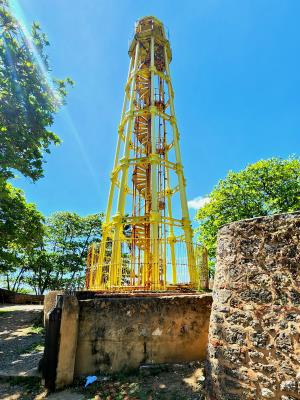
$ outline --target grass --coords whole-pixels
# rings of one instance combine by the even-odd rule
[[[19,376],[21,377],[14,377],[8,378],[6,381],[11,385],[9,386],[14,386],[19,385],[23,386],[27,389],[39,389],[41,386],[41,379],[38,377],[23,377]]]
[[[36,326],[34,325],[30,327],[29,335],[30,334],[44,334],[44,327],[40,326]]]
[[[0,317],[2,316],[6,316],[13,313],[12,312],[11,310],[3,309],[0,308]]]
[[[39,317],[33,321],[33,325],[29,327],[28,332],[29,335],[41,335],[41,336],[45,333],[45,329],[42,325],[42,319]],[[34,352],[41,352],[45,349],[44,348],[42,337],[41,337],[39,341],[33,343],[29,346],[21,351],[19,354],[28,354]]]
[[[9,383],[10,387],[15,388],[17,395],[19,395],[20,391],[22,395],[21,399],[24,400],[32,400],[36,395],[42,393],[40,392],[44,392],[44,389],[42,385],[41,380],[39,377],[23,377],[19,376],[21,377],[0,378],[0,382]],[[4,397],[8,399],[11,398],[16,398],[14,397]]]
[[[22,349],[20,353],[18,354],[28,354],[34,352],[42,352],[44,350],[44,346],[39,342],[34,342],[36,343],[33,343],[29,346],[26,348]]]
[[[30,328],[29,334],[39,334],[41,335],[45,333],[45,329],[43,325],[43,313],[41,312],[33,321],[33,323],[31,327]]]

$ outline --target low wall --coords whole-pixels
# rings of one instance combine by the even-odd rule
[[[293,400],[300,399],[300,213],[253,219],[230,224],[220,230],[218,239],[217,264],[213,297],[214,301],[212,310],[209,335],[208,368],[210,400],[241,400],[268,399]]]
[[[13,304],[43,304],[44,299],[44,295],[34,295],[19,293],[0,288],[0,303]]]
[[[167,363],[200,360],[204,360],[206,356],[209,320],[212,300],[212,296],[208,294],[166,295],[146,295],[137,297],[130,295],[100,295],[95,292],[93,296],[78,292],[74,296],[58,294],[49,295],[49,302],[46,295],[45,306],[48,317],[46,321],[46,339],[43,368],[46,386],[52,390],[71,383],[74,377],[136,369],[143,363]],[[58,296],[56,307],[52,308],[53,300]],[[82,298],[93,297],[85,300]]]
[[[48,293],[45,297],[44,302],[44,326],[46,326],[48,317],[49,317],[49,312],[55,307],[57,300],[57,296],[59,295],[63,295],[64,293],[64,291],[58,290],[56,291],[52,291]]]
[[[112,372],[137,368],[142,363],[154,363],[177,362],[197,360],[204,360],[206,355],[208,328],[211,305],[211,295],[178,295],[170,297],[97,298],[79,302],[80,311],[79,316],[78,338],[75,368],[75,376],[83,375],[101,372]]]

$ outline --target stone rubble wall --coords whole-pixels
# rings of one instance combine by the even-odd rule
[[[218,239],[217,264],[213,296],[214,301],[210,320],[207,370],[210,400],[243,400],[270,399],[291,400],[300,399],[300,213],[293,213],[257,218],[233,223],[225,226],[220,230]]]

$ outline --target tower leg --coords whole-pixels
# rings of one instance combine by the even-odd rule
[[[175,244],[176,238],[175,238],[173,225],[171,223],[170,228],[170,234],[168,239],[170,247],[171,254],[172,274],[172,283],[174,286],[177,282],[176,258],[175,251]],[[170,175],[169,169],[167,167],[167,174],[166,172],[167,178],[167,196],[168,210],[168,214],[171,221],[173,217],[172,208],[172,203],[171,199],[172,193],[170,193],[171,188]],[[168,153],[167,151],[166,160],[167,162],[168,160]]]
[[[197,275],[195,265],[195,261],[193,245],[193,238],[192,229],[190,225],[186,194],[185,186],[185,182],[183,174],[182,162],[181,157],[179,143],[179,134],[176,121],[174,104],[173,97],[174,97],[171,83],[168,56],[166,47],[164,47],[164,53],[167,77],[170,106],[171,122],[173,133],[174,148],[175,152],[177,167],[177,171],[181,204],[182,212],[182,226],[184,231],[186,243],[186,247],[188,262],[188,266],[190,278],[194,285],[197,284]]]
[[[99,249],[97,266],[97,270],[94,276],[94,282],[91,288],[99,288],[104,285],[107,286],[110,280],[110,276],[108,276],[106,282],[103,281],[103,268],[106,255],[107,246],[108,230],[107,226],[110,222],[113,200],[117,179],[117,171],[116,171],[118,164],[120,152],[121,143],[124,137],[124,119],[127,105],[128,101],[128,89],[126,88],[122,109],[121,118],[119,126],[118,135],[117,145],[115,154],[113,170],[111,178],[111,182],[110,187],[104,225],[103,223],[103,228],[101,244]],[[130,75],[132,71],[133,60],[131,59],[128,73],[127,82],[129,81]]]
[[[134,123],[134,114],[135,84],[138,64],[139,48],[139,43],[137,43],[135,51],[135,56],[132,80],[131,83],[131,88],[129,108],[129,118],[127,126],[124,148],[124,154],[121,166],[121,179],[118,198],[117,213],[114,219],[114,230],[112,251],[112,255],[109,274],[110,278],[110,284],[114,286],[117,285],[118,274],[121,267],[121,248],[120,244],[121,234],[123,224],[122,221],[124,217],[126,189],[128,174],[128,161],[130,153],[130,139],[132,134]]]
[[[158,157],[156,153],[156,142],[157,142],[155,126],[155,98],[154,89],[155,91],[154,81],[155,77],[154,72],[155,68],[154,57],[154,47],[155,45],[154,38],[152,35],[151,40],[150,48],[151,56],[151,105],[150,109],[151,115],[151,208],[152,210],[150,218],[151,218],[151,245],[152,249],[151,272],[151,285],[155,290],[159,285],[159,250],[158,252],[159,244],[158,230],[159,216],[158,208],[157,187],[157,167]]]

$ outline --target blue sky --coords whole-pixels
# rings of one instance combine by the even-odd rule
[[[60,210],[72,210],[84,215],[105,210],[111,170],[129,60],[127,51],[135,20],[146,15],[154,15],[163,21],[169,30],[173,56],[171,67],[175,97],[175,104],[181,137],[181,146],[189,200],[208,194],[219,179],[225,177],[229,169],[238,170],[260,159],[275,156],[286,157],[291,154],[299,154],[300,107],[300,2],[296,0],[151,0],[13,0],[26,26],[33,21],[39,21],[51,44],[48,50],[53,76],[61,78],[69,76],[76,82],[67,99],[67,106],[57,115],[53,129],[63,141],[46,159],[44,178],[34,184],[21,177],[13,183],[24,190],[29,201],[35,202],[40,210],[47,215]]]

